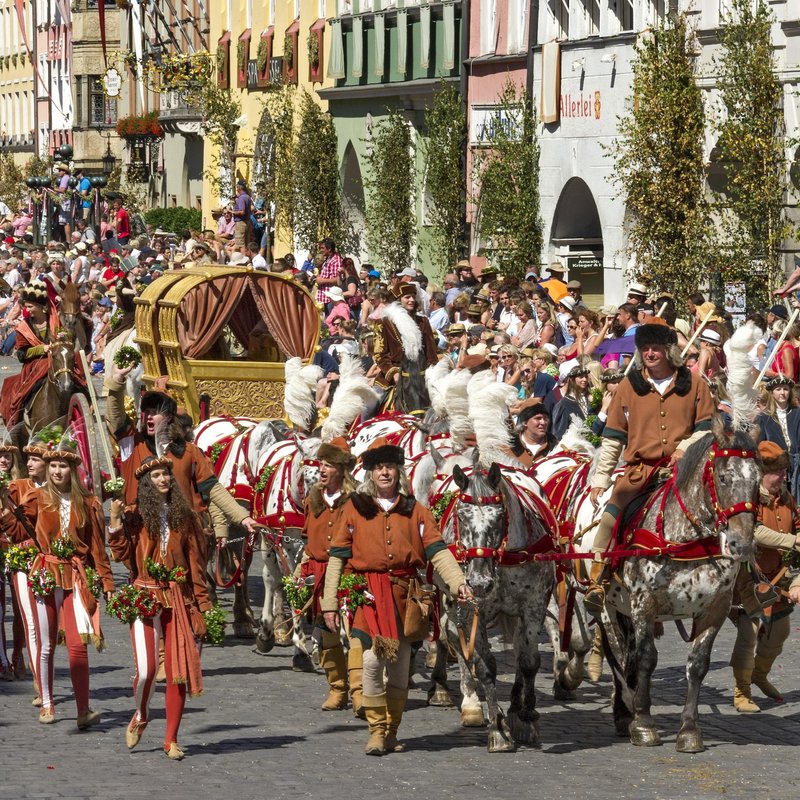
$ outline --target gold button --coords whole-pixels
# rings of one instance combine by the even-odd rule
[[[667,441],[665,438],[661,440],[663,445],[667,443]]]
[[[662,431],[665,430],[666,430],[666,426],[664,425],[662,425],[660,426]]]
[[[391,529],[391,528],[389,524],[388,525],[387,523],[386,528],[387,531]]]
[[[331,541],[332,540],[332,536],[329,535],[327,538],[328,541]]]
[[[391,545],[391,540],[389,539],[387,539],[386,543],[387,545]]]
[[[330,548],[326,548],[326,552],[329,553],[330,553]]]
[[[484,550],[483,552],[483,548],[477,548],[476,551],[476,555],[479,557],[483,556]]]
[[[662,410],[660,413],[661,416],[664,417],[666,416],[666,412]]]
[[[332,527],[332,521],[330,521],[326,524],[328,524],[328,527]]]
[[[389,554],[388,557],[390,560],[393,559],[393,555],[391,554]]]

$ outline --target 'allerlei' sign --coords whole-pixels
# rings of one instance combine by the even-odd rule
[[[560,119],[577,118],[587,118],[600,120],[602,108],[601,92],[597,90],[593,92],[580,92],[576,94],[568,93],[560,95]]]

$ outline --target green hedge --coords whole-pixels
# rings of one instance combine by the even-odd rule
[[[148,210],[144,215],[145,222],[157,228],[179,234],[187,229],[202,230],[202,218],[200,210],[181,207],[171,207],[169,208],[156,208]]]

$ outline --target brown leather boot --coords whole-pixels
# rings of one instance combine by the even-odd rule
[[[737,711],[744,713],[755,713],[760,711],[759,706],[752,700],[751,693],[751,683],[753,670],[749,669],[733,668],[734,682],[734,705]]]
[[[755,667],[752,673],[751,682],[767,697],[775,700],[779,702],[783,702],[783,697],[781,693],[768,679],[768,675],[771,669],[775,659],[761,656],[755,656]]]
[[[392,687],[388,687],[386,695],[387,711],[387,731],[385,739],[385,749],[387,753],[405,751],[405,745],[398,741],[397,734],[402,718],[408,695],[408,689],[399,689]]]
[[[367,755],[381,756],[386,754],[385,743],[388,722],[387,717],[387,698],[384,694],[376,696],[363,695],[363,706],[369,728],[370,735],[365,750]]]
[[[588,614],[597,619],[601,617],[604,606],[606,594],[604,584],[608,583],[608,562],[604,560],[595,560],[592,564],[589,577],[590,583],[584,596],[584,606]]]
[[[363,650],[360,640],[351,640],[351,644],[347,658],[347,666],[349,690],[353,713],[356,718],[365,719],[363,707]]]
[[[320,651],[320,664],[325,671],[330,690],[326,699],[321,706],[322,710],[341,710],[347,707],[348,698],[347,689],[347,668],[343,646],[339,644],[331,648],[325,648]]]
[[[598,682],[602,676],[603,657],[602,640],[601,632],[599,626],[596,626],[593,642],[587,665],[587,676],[591,682]]]

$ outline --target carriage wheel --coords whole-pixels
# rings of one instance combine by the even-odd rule
[[[78,448],[82,463],[79,468],[79,473],[85,488],[91,493],[101,498],[102,490],[102,477],[100,469],[100,459],[97,444],[97,432],[94,417],[90,403],[84,395],[77,393],[71,396],[67,416],[66,425],[73,428],[78,444]]]

